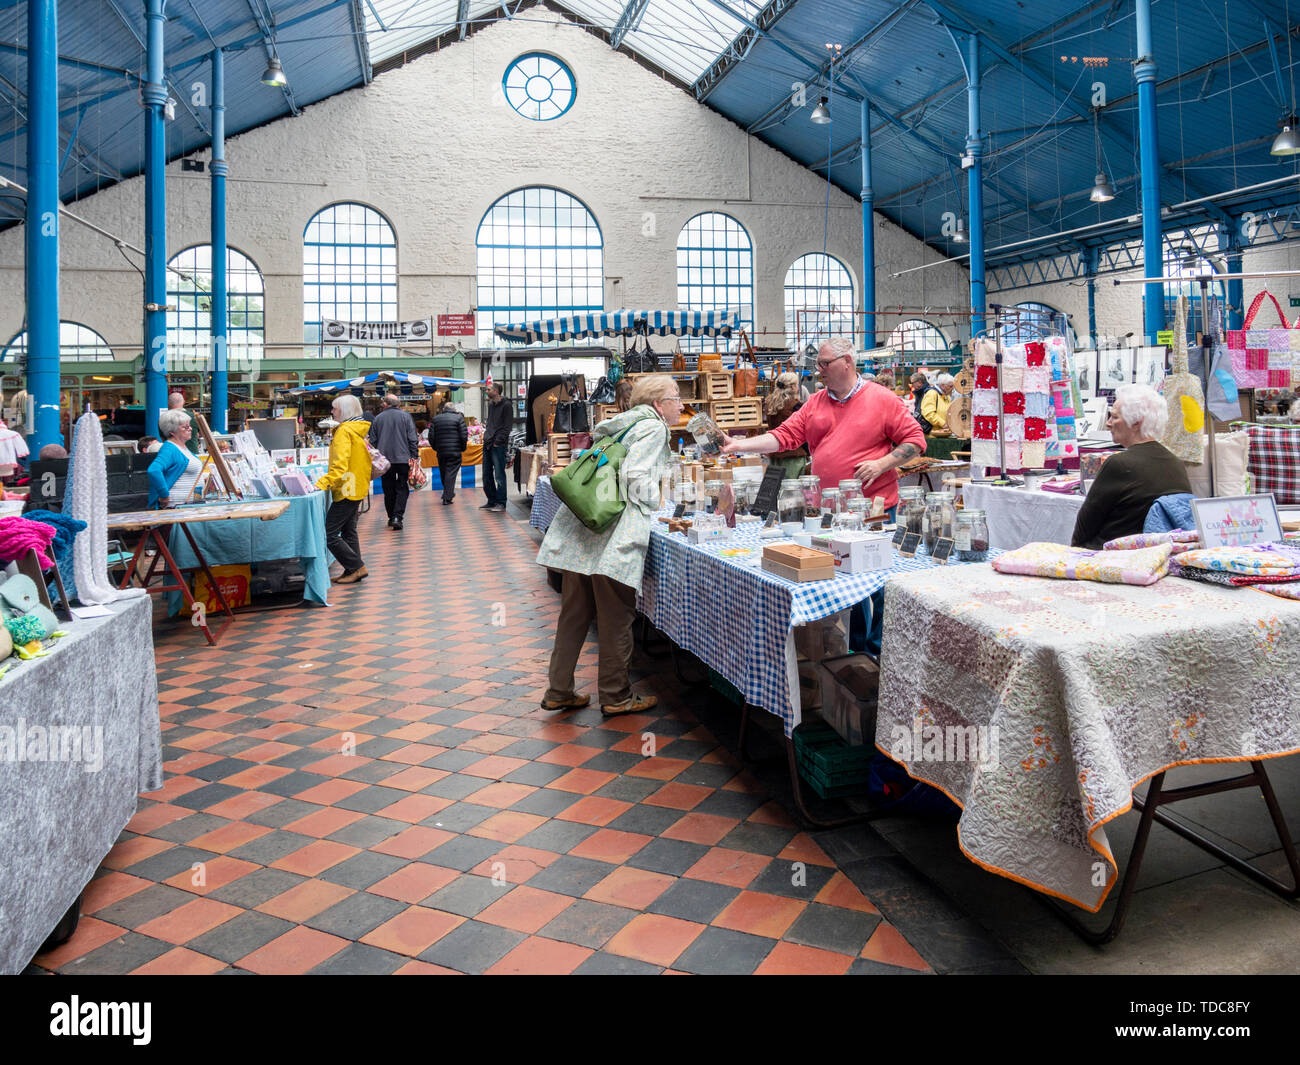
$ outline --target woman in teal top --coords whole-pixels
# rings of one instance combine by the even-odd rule
[[[193,431],[188,413],[183,409],[172,409],[159,414],[159,432],[165,441],[155,456],[147,471],[149,486],[148,504],[150,508],[163,508],[188,502],[203,466],[203,460],[187,451],[187,443]]]

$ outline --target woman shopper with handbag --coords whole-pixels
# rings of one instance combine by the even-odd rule
[[[592,620],[596,620],[599,656],[598,691],[602,712],[608,716],[638,712],[654,707],[657,698],[632,693],[629,674],[636,596],[641,586],[654,512],[658,509],[660,478],[670,460],[668,427],[678,420],[682,407],[676,382],[667,376],[639,379],[631,394],[631,409],[601,422],[594,430],[597,444],[605,437],[619,437],[627,450],[618,472],[624,507],[612,524],[599,534],[588,529],[568,507],[561,508],[544,539],[536,562],[563,573],[562,598],[549,673],[549,688],[541,702],[542,709],[557,711],[586,707],[591,698],[574,692],[574,669]]]
[[[363,419],[360,401],[350,393],[336,397],[332,405],[333,418],[340,423],[331,437],[328,471],[316,483],[317,489],[331,489],[332,501],[326,516],[325,534],[327,546],[345,571],[333,581],[342,584],[356,583],[368,575],[360,551],[356,528],[360,505],[369,495],[372,470],[366,438],[371,424]]]

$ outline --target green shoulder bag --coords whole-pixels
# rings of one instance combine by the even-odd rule
[[[569,464],[551,476],[551,486],[556,495],[575,515],[584,526],[593,532],[602,533],[609,529],[623,513],[626,504],[620,492],[620,470],[628,449],[622,442],[623,437],[636,425],[647,420],[649,416],[632,423],[615,436],[606,437]]]

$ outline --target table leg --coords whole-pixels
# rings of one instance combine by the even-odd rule
[[[135,575],[138,562],[151,538],[151,530],[147,530],[141,539],[130,561],[126,567],[124,574],[119,584],[119,590],[124,590]]]
[[[219,584],[212,573],[188,526],[182,523],[180,526],[194,553],[198,566],[207,577],[210,586],[216,596],[220,611],[224,612],[228,617],[214,636],[206,621],[206,613],[200,626],[204,631],[210,645],[214,645],[227,628],[235,621],[234,611],[227,602]],[[160,550],[164,553],[173,573],[177,578],[180,589],[192,614],[196,602],[166,546],[160,537]]]
[[[1156,821],[1286,899],[1300,898],[1300,861],[1294,844],[1262,761],[1251,761],[1252,772],[1233,778],[1167,790],[1163,788],[1164,771],[1151,778],[1146,799],[1133,798],[1134,807],[1142,813],[1122,884],[1115,913],[1107,926],[1099,930],[1088,928],[1069,910],[1040,894],[1035,893],[1068,927],[1087,942],[1099,946],[1113,941],[1122,930],[1138,877],[1152,823]],[[1249,787],[1259,787],[1287,861],[1292,880],[1290,887],[1228,851],[1181,823],[1160,812],[1159,807],[1184,800]]]

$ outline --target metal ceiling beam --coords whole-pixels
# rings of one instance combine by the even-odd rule
[[[965,14],[942,0],[924,0],[949,31],[970,35],[977,33],[987,49],[1000,60],[1020,72],[1022,76],[1047,93],[1054,100],[1062,100],[1069,109],[1080,117],[1091,120],[1092,109],[1069,95],[1061,97],[1058,88],[1051,79],[1025,58],[1014,54],[985,31],[977,29]],[[1131,137],[1117,130],[1102,127],[1100,121],[1097,126],[1125,151],[1131,155],[1138,150]],[[1206,195],[1208,190],[1193,182],[1187,182],[1187,187],[1198,195]],[[1161,181],[1162,191],[1168,191]],[[1221,220],[1227,222],[1228,218],[1225,214]]]
[[[163,82],[172,98],[180,102],[198,127],[204,134],[210,136],[211,132],[206,122],[194,111],[185,95],[177,91],[169,78],[164,75]],[[142,50],[146,49],[146,39],[144,34],[137,29],[122,10],[116,0],[105,0],[121,22],[137,41]]]
[[[245,0],[259,30],[267,52],[268,60],[276,55],[273,29],[266,21],[257,6],[256,0]],[[292,115],[297,116],[301,114],[294,98],[289,83],[280,87],[283,95]]]
[[[716,89],[724,76],[746,57],[759,40],[766,39],[795,59],[808,70],[815,71],[819,66],[770,33],[775,24],[793,5],[796,0],[771,0],[750,20],[719,0],[704,0],[745,24],[745,28],[704,71],[691,88],[697,100],[703,101]]]
[[[650,0],[628,0],[613,27],[610,36],[610,44],[613,49],[617,50],[622,44],[628,33],[638,27]],[[463,4],[467,0],[460,0]]]
[[[458,0],[456,18],[458,30],[458,39],[464,40],[468,31],[469,9],[469,0]]]
[[[116,76],[138,77],[139,72],[124,68],[109,66],[69,56],[58,55],[58,64],[79,69]],[[15,42],[0,41],[0,51],[27,57],[29,52],[26,47]]]
[[[363,83],[369,85],[373,79],[373,69],[369,58],[368,39],[365,29],[364,17],[360,5],[360,0],[351,0],[350,11],[359,63],[361,67]]]

